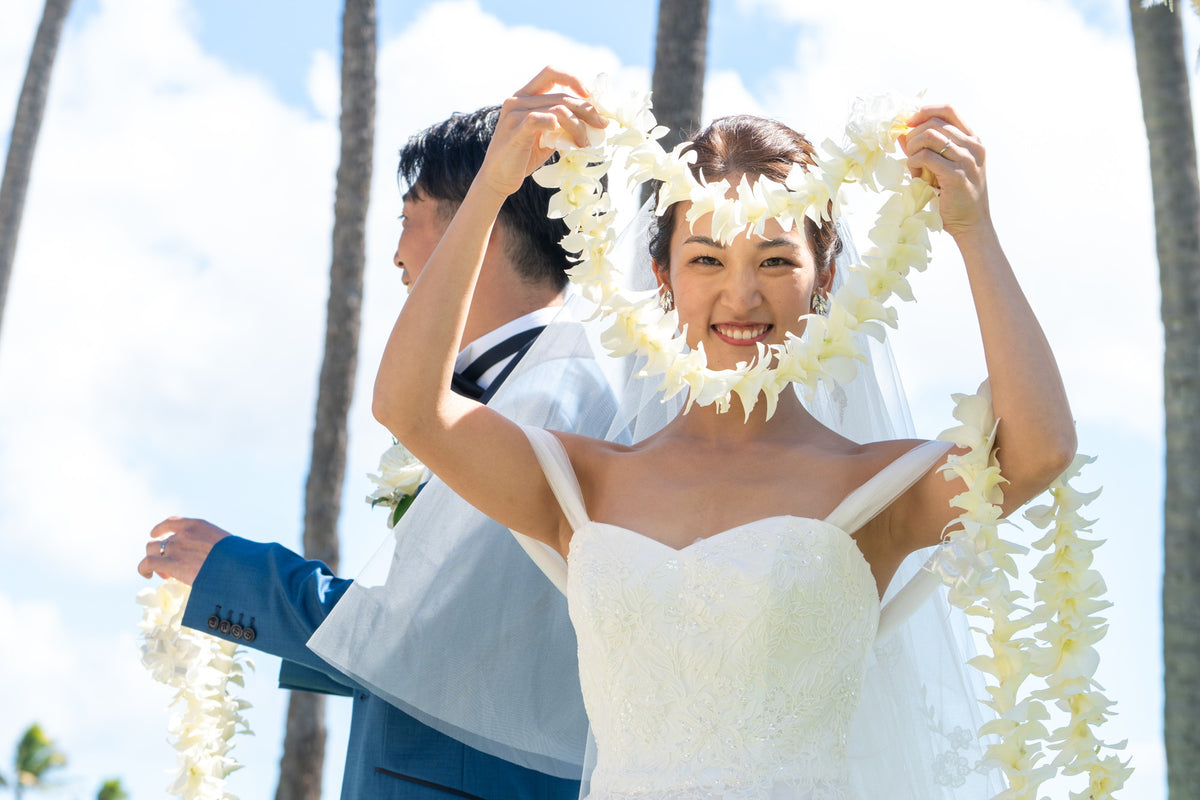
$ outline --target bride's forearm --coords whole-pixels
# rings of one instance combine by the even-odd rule
[[[1075,453],[1076,441],[1073,419],[1058,366],[1042,329],[1019,284],[990,222],[956,234],[955,238],[964,260],[979,320],[995,414],[1001,420],[997,435],[998,458],[1008,482],[1005,507],[1018,505],[1040,491],[1068,466]]]
[[[440,414],[453,398],[449,389],[454,362],[460,347],[474,292],[489,240],[505,196],[494,192],[477,180],[471,187],[442,238],[418,276],[387,341],[374,385],[372,414],[412,450],[414,437],[438,423]]]
[[[980,140],[952,106],[925,106],[908,120],[909,130],[900,138],[913,174],[932,174],[932,182],[940,188],[938,206],[944,230],[954,237],[964,260],[979,321],[995,412],[1001,421],[997,434],[998,457],[1005,479],[1006,510],[1010,511],[1041,491],[1069,465],[1075,450],[1074,426],[1061,377],[1043,331],[1027,301],[1002,250],[990,215],[985,169],[986,151]]]

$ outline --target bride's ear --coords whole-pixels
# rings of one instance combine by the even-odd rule
[[[831,292],[834,281],[835,274],[837,269],[836,263],[831,263],[824,273],[825,274],[819,276],[816,288],[827,295]]]
[[[660,291],[664,288],[670,290],[670,278],[668,269],[664,266],[660,266],[658,261],[652,259],[651,266],[656,280],[657,286]]]

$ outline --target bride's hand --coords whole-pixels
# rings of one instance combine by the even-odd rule
[[[554,151],[554,145],[565,138],[582,147],[588,143],[587,127],[604,128],[608,123],[586,99],[588,92],[576,76],[547,67],[503,103],[495,131],[478,177],[492,190],[506,196],[516,191],[528,175],[545,163]]]
[[[899,140],[908,158],[908,165],[913,175],[922,175],[939,188],[939,209],[944,229],[954,237],[991,224],[986,185],[985,165],[985,147],[950,106],[925,106],[907,121],[912,129]]]

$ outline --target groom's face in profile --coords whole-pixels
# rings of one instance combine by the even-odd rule
[[[401,219],[403,227],[392,262],[402,270],[402,281],[409,289],[413,285],[448,227],[452,214],[446,202],[430,198],[412,190],[405,194]]]

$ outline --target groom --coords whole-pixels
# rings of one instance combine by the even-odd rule
[[[577,780],[551,776],[469,747],[382,699],[357,680],[329,665],[305,644],[354,583],[333,575],[323,563],[307,560],[278,544],[257,542],[231,535],[204,520],[171,518],[154,527],[138,572],[176,578],[193,586],[182,623],[212,634],[282,657],[280,687],[353,695],[354,702],[341,798],[440,800],[451,797],[491,800],[576,800],[580,788]],[[562,304],[568,262],[559,244],[566,226],[545,216],[550,192],[528,179],[506,205],[487,248],[483,271],[470,310],[455,374],[454,389],[489,402]],[[401,151],[399,175],[409,188],[404,197],[404,227],[394,258],[407,286],[416,280],[480,167],[498,117],[497,107],[453,116],[413,137]],[[614,410],[613,400],[589,355],[574,356],[555,385],[550,403],[558,410],[546,426],[602,436]],[[446,524],[458,524],[474,510],[430,486],[416,501],[396,531],[403,536],[440,536]],[[467,533],[478,571],[526,560],[510,534],[491,520]],[[505,573],[509,581],[524,581],[539,604],[534,613],[547,616],[545,630],[569,630],[563,598],[533,569]],[[402,582],[407,593],[444,591],[440,565],[421,566],[394,557],[385,591]],[[514,644],[513,650],[559,650],[554,661],[569,664],[568,681],[575,681],[573,637]],[[531,712],[546,715],[546,729],[558,729],[564,717],[582,719],[581,707]],[[430,660],[444,658],[438,644],[420,641],[404,643]],[[536,363],[536,348],[521,370],[561,367]],[[525,586],[495,601],[502,604],[525,591]],[[424,667],[427,674],[446,666],[436,662]],[[453,615],[455,602],[437,599]],[[577,697],[577,682],[565,692]],[[462,564],[446,564],[452,574]],[[480,583],[495,578],[479,574]]]

